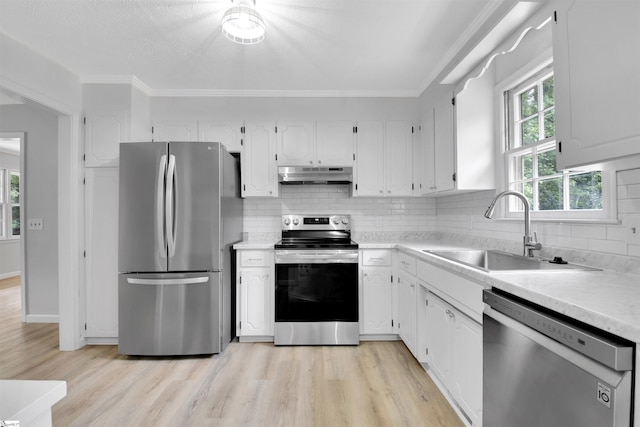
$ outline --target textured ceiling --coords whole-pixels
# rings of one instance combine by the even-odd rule
[[[230,42],[221,34],[220,21],[224,11],[232,4],[226,0],[0,0],[0,31],[60,64],[78,75],[85,81],[107,80],[113,76],[134,76],[152,91],[159,93],[219,92],[314,93],[416,96],[431,82],[471,34],[504,0],[257,0],[256,8],[267,22],[266,40],[258,45],[244,46]]]

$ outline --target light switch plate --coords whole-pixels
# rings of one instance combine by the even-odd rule
[[[27,229],[30,230],[43,230],[43,219],[41,218],[29,218],[27,221]]]

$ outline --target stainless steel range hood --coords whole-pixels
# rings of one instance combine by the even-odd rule
[[[314,184],[350,184],[353,179],[353,167],[278,167],[279,183],[289,185]]]

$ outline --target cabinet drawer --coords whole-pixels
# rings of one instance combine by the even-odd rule
[[[269,267],[272,263],[272,252],[268,251],[239,251],[240,266],[245,267]]]
[[[399,263],[400,268],[410,274],[416,277],[416,259],[413,257],[404,253],[400,252],[398,257]]]
[[[387,266],[391,265],[391,250],[363,250],[362,253],[362,266],[377,266],[382,265]]]

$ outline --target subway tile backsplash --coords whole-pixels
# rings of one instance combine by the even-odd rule
[[[436,239],[444,239],[462,244],[491,247],[518,253],[521,249],[524,227],[521,221],[497,221],[485,219],[483,215],[494,195],[495,191],[483,191],[436,198],[414,197],[364,198],[351,196],[351,187],[346,185],[317,185],[313,186],[281,186],[279,198],[245,198],[244,219],[245,232],[249,240],[277,240],[280,233],[280,218],[282,214],[298,213],[309,214],[345,213],[352,215],[353,237],[360,241],[394,241]],[[640,273],[640,168],[617,172],[617,192],[618,224],[533,222],[532,226],[544,248],[540,255],[547,257],[562,256],[576,263],[585,263],[619,271]]]

